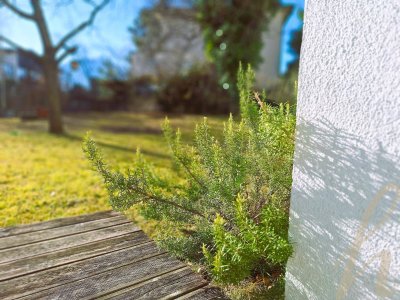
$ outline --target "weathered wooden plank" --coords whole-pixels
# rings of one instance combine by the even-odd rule
[[[208,286],[210,287],[205,287],[194,291],[183,296],[175,298],[175,299],[184,300],[229,300],[229,298],[225,296],[221,290],[215,287],[212,287]]]
[[[173,299],[180,295],[186,294],[192,291],[203,287],[207,285],[207,281],[187,267],[151,279],[142,283],[134,285],[129,287],[107,295],[106,296],[97,298],[98,299],[111,299],[115,300],[134,299]]]
[[[103,219],[120,215],[121,214],[111,211],[105,211],[92,214],[82,215],[74,217],[63,218],[42,222],[30,224],[4,228],[0,228],[0,238],[18,234],[26,233],[46,229],[54,228],[73,224],[86,222],[99,219]]]
[[[129,222],[125,217],[121,216],[116,216],[110,218],[90,221],[81,223],[48,229],[27,233],[5,237],[0,240],[0,250],[15,247],[29,244],[42,241],[58,238],[65,236],[72,235],[79,233],[88,232],[93,230],[112,226],[127,223]]]
[[[74,235],[36,243],[28,245],[16,247],[9,249],[0,250],[0,263],[4,263],[29,257],[72,247],[86,243],[94,242],[119,235],[128,233],[134,230],[139,231],[140,229],[128,223],[126,224],[118,225],[114,226],[91,231]]]
[[[93,257],[113,251],[119,250],[151,241],[142,231],[136,231],[120,236],[81,245],[74,247],[40,255],[10,262],[11,263],[0,264],[0,281],[50,268],[71,263],[76,261]]]
[[[130,284],[138,283],[160,275],[166,273],[170,272],[183,267],[185,265],[165,254],[163,254],[144,260],[127,265],[122,266],[97,275],[72,282],[33,294],[31,294],[20,299],[64,299],[68,300],[73,299],[96,299],[100,296],[123,288]]]
[[[158,250],[155,244],[141,231],[120,215],[112,212],[103,212],[90,215],[62,219],[4,229],[0,229],[0,299],[13,299],[17,298],[32,299],[115,299],[226,299],[220,290],[207,288],[207,283],[200,275],[196,274],[179,261]]]
[[[53,268],[28,275],[0,282],[0,299],[9,299],[19,297],[66,284],[79,280],[123,266],[130,263],[130,267],[134,272],[136,268],[132,263],[143,261],[143,259],[161,255],[154,242],[149,242],[141,245],[116,251],[62,266]],[[120,277],[120,273],[115,273],[117,278]],[[63,291],[63,286],[59,288]],[[90,289],[92,287],[86,286]]]

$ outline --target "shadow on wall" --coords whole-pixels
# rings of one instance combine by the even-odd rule
[[[286,295],[298,299],[359,299],[360,295],[365,299],[400,299],[400,259],[399,255],[400,217],[400,173],[397,158],[387,154],[381,146],[374,150],[370,149],[356,136],[338,129],[325,120],[318,120],[318,126],[300,120],[297,130],[297,136],[292,197],[290,233],[294,243],[295,251],[294,257],[290,259],[287,271],[287,290]]]

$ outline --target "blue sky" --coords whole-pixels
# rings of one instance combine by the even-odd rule
[[[118,0],[112,2],[109,6],[99,13],[93,26],[85,30],[74,39],[71,45],[75,44],[80,45],[79,51],[73,59],[110,59],[117,63],[126,64],[128,55],[134,48],[130,34],[127,28],[133,24],[133,20],[137,17],[141,9],[152,4],[151,0]],[[91,7],[81,1],[74,1],[69,5],[65,5],[62,10],[58,10],[54,2],[47,1],[48,5],[46,6],[45,13],[51,26],[51,33],[53,41],[57,41],[69,30],[78,24],[89,15]],[[33,24],[28,21],[22,20],[14,15],[5,8],[0,8],[0,33],[10,38],[23,47],[34,50],[40,54],[42,51],[37,31]],[[281,72],[284,72],[289,61],[293,60],[294,56],[290,51],[288,44],[291,31],[300,27],[301,23],[297,16],[297,11],[304,7],[304,0],[281,0],[283,5],[294,5],[295,8],[285,25],[283,34],[282,51]],[[29,11],[30,8],[26,0],[14,0],[13,2],[19,5]]]
[[[282,5],[293,5],[293,10],[289,17],[284,25],[283,31],[281,51],[282,56],[280,68],[280,73],[285,73],[287,69],[288,64],[292,61],[298,57],[291,51],[289,44],[292,32],[298,30],[302,25],[302,21],[299,17],[299,13],[304,9],[304,0],[281,0]]]

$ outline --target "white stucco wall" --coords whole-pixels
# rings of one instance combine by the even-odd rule
[[[297,114],[298,118],[293,187],[291,202],[290,236],[294,244],[295,255],[288,261],[286,291],[286,299],[351,299],[400,299],[400,0],[373,1],[369,0],[307,0],[306,4],[304,33],[300,66],[299,89]]]

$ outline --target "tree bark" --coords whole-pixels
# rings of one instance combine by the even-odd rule
[[[49,132],[56,134],[62,134],[64,131],[62,119],[61,98],[61,93],[60,89],[59,82],[58,66],[56,60],[52,57],[45,57],[43,62],[47,93],[47,97],[49,113],[48,117],[49,119]]]
[[[53,46],[47,24],[42,9],[40,0],[31,0],[31,4],[33,9],[33,15],[36,25],[38,28],[44,49],[43,62],[43,66],[46,84],[49,115],[49,133],[60,134],[64,132],[62,120],[61,107],[61,97],[58,73],[58,63],[56,59],[56,51]]]

